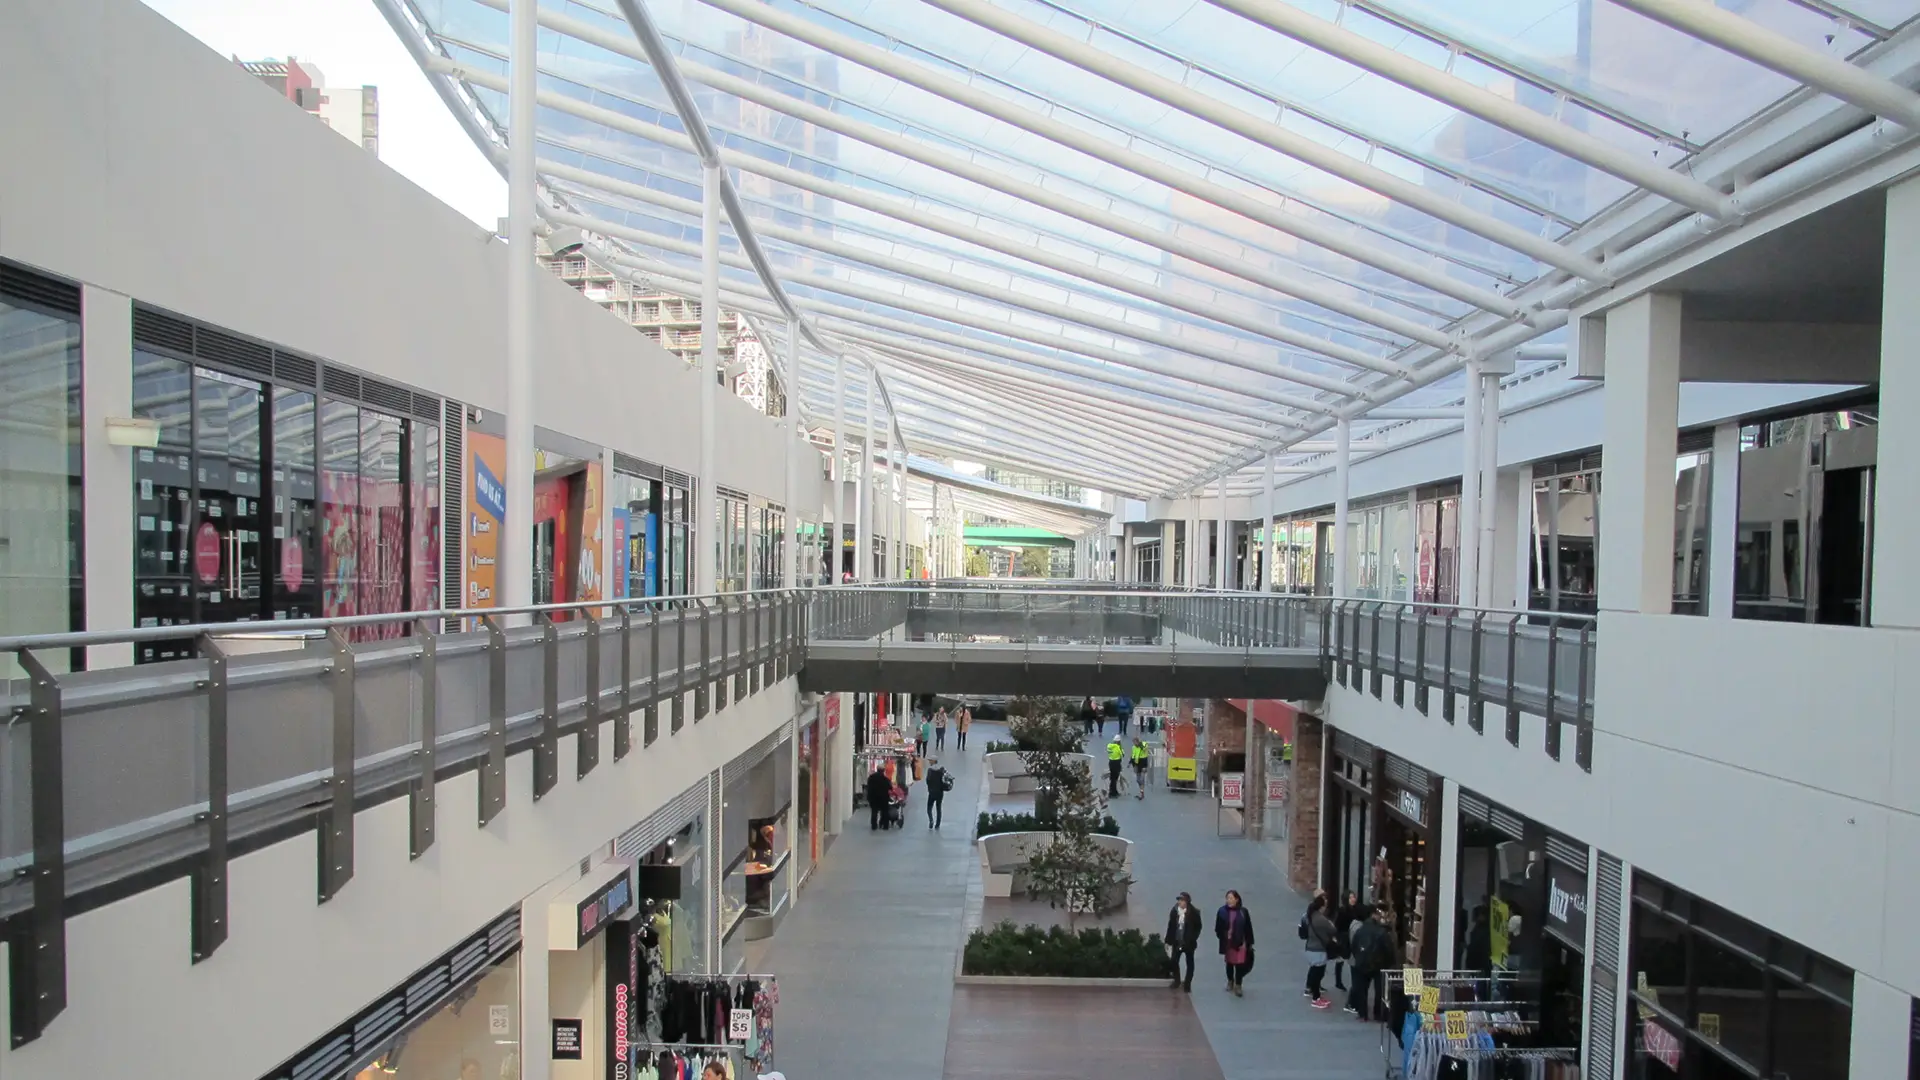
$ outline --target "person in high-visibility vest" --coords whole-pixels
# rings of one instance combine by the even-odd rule
[[[1117,797],[1119,793],[1117,785],[1121,774],[1123,758],[1123,748],[1121,738],[1117,733],[1108,744],[1109,792],[1109,797]]]
[[[1143,799],[1146,788],[1147,771],[1149,760],[1149,750],[1141,738],[1135,737],[1131,750],[1131,756],[1136,786],[1136,799]]]

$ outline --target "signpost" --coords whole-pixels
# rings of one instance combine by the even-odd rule
[[[1245,774],[1237,772],[1220,773],[1216,817],[1216,835],[1246,835],[1245,806]],[[1235,811],[1240,823],[1238,834],[1224,834],[1221,829],[1221,822],[1228,810]]]

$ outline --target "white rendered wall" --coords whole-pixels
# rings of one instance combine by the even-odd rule
[[[35,109],[0,109],[0,255],[74,280],[497,412],[504,404],[505,245],[368,154],[262,88],[244,72],[136,0],[30,0],[0,6],[0,100],[37,102]],[[697,473],[697,375],[652,342],[556,279],[542,275],[538,292],[537,423],[684,472]],[[777,500],[785,491],[782,423],[725,394],[719,404],[718,482]]]
[[[0,1074],[11,1080],[67,1080],[85,1071],[85,1061],[138,1060],[145,1075],[213,1080],[255,1080],[424,965],[681,793],[691,782],[750,748],[798,713],[796,685],[789,679],[613,762],[611,725],[601,726],[601,764],[583,780],[574,779],[572,737],[563,740],[558,785],[536,804],[530,798],[532,754],[516,754],[508,761],[506,809],[484,830],[476,826],[477,772],[469,771],[438,785],[436,843],[418,860],[408,859],[408,802],[398,798],[357,814],[355,878],[328,904],[316,903],[316,840],[311,832],[232,861],[230,883],[231,937],[209,960],[190,964],[187,880],[182,878],[68,921],[68,1006],[39,1039],[11,1052],[0,1048]]]

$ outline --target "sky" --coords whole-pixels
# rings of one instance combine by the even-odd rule
[[[153,8],[223,56],[249,60],[297,58],[320,67],[329,85],[356,87],[367,83],[379,87],[381,161],[491,232],[506,212],[506,185],[459,126],[371,0],[145,0]]]

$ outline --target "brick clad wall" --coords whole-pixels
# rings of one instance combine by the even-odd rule
[[[1310,894],[1323,883],[1317,881],[1320,846],[1320,824],[1323,789],[1322,777],[1323,743],[1326,736],[1326,724],[1318,718],[1302,713],[1297,720],[1291,787],[1289,791],[1290,843],[1288,878],[1290,886],[1299,893]]]

